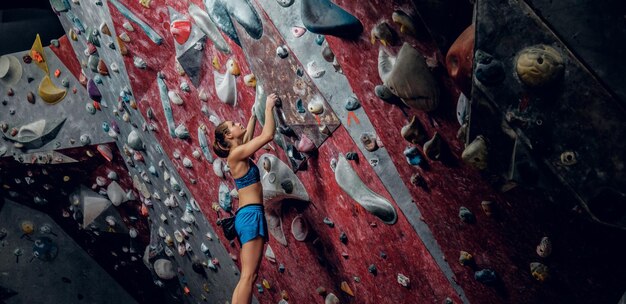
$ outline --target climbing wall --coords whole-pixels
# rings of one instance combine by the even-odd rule
[[[43,49],[36,40],[32,50],[0,57],[0,96],[4,96],[0,148],[1,180],[7,196],[45,205],[51,202],[50,189],[62,188],[60,210],[76,229],[93,231],[95,243],[100,234],[121,236],[132,245],[110,253],[114,257],[124,256],[124,264],[108,256],[98,261],[114,269],[142,267],[151,274],[146,283],[164,294],[163,301],[194,303],[204,300],[219,303],[229,301],[239,274],[239,244],[226,241],[217,222],[237,207],[237,191],[225,161],[216,157],[211,149],[215,127],[225,119],[244,124],[253,112],[258,118],[257,135],[263,126],[266,95],[276,92],[282,101],[273,114],[277,123],[276,138],[253,157],[261,170],[265,209],[270,232],[254,293],[256,303],[333,303],[524,303],[591,302],[602,291],[602,300],[617,301],[623,290],[603,275],[624,278],[623,267],[609,267],[620,259],[607,241],[622,236],[620,232],[595,226],[538,190],[503,179],[499,171],[508,164],[495,155],[510,155],[510,143],[504,140],[500,150],[486,149],[486,142],[474,140],[479,129],[495,130],[501,122],[476,111],[478,92],[473,75],[496,77],[473,63],[484,55],[475,52],[474,36],[478,44],[497,43],[474,33],[491,30],[489,21],[470,26],[474,8],[467,2],[307,0],[208,0],[202,1],[50,0],[67,34]],[[490,21],[491,6],[479,0],[478,11]],[[140,302],[151,299],[147,291],[130,292]],[[555,185],[559,185],[552,175],[540,175]],[[607,261],[598,266],[588,256]],[[519,6],[501,4],[518,13]],[[127,290],[139,287],[122,283]]]

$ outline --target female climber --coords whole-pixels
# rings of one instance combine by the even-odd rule
[[[246,129],[240,124],[229,121],[223,121],[215,130],[215,140],[213,144],[213,149],[218,156],[226,159],[238,190],[239,206],[235,218],[235,228],[241,247],[240,257],[241,263],[241,274],[239,282],[234,290],[231,304],[246,304],[251,303],[253,286],[257,276],[257,272],[260,265],[264,245],[268,240],[268,232],[263,205],[263,196],[259,170],[251,158],[257,150],[273,140],[275,132],[275,123],[273,113],[273,109],[278,99],[277,94],[271,94],[266,98],[265,115],[265,124],[260,135],[253,138],[256,121],[254,110]]]

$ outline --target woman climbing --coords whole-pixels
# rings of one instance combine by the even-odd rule
[[[257,272],[260,265],[264,245],[268,240],[268,232],[263,205],[263,194],[259,170],[251,158],[255,152],[274,139],[275,123],[273,113],[273,109],[278,99],[277,94],[271,94],[266,98],[265,117],[265,124],[260,135],[253,138],[256,121],[254,110],[245,130],[242,124],[224,120],[215,130],[215,140],[212,148],[218,156],[226,159],[238,190],[239,200],[239,207],[236,213],[235,222],[235,228],[241,247],[240,257],[241,263],[241,274],[239,282],[234,290],[231,304],[251,304],[253,285],[257,277]]]

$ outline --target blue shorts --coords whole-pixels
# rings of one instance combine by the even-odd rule
[[[248,204],[237,210],[235,220],[235,229],[237,233],[240,245],[242,245],[260,236],[267,242],[269,240],[267,224],[264,213],[264,207],[260,204]]]

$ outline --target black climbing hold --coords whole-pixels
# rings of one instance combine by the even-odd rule
[[[377,272],[377,268],[376,268],[375,264],[370,264],[368,268],[368,272],[369,272],[375,276],[376,276]]]
[[[332,228],[334,227],[334,223],[330,218],[326,217],[323,220],[323,222],[327,225]]]
[[[339,237],[340,241],[345,244],[349,241],[348,240],[347,236],[345,232],[341,232],[340,236]]]
[[[474,278],[479,282],[483,284],[490,285],[495,283],[497,279],[496,272],[490,269],[481,269],[483,270],[476,271],[474,275]]]
[[[358,154],[355,152],[348,152],[346,155],[346,159],[349,160],[354,160],[354,161],[358,160]]]
[[[303,0],[301,7],[301,18],[305,28],[313,33],[319,34],[330,35],[345,38],[353,38],[358,36],[363,30],[363,26],[358,19],[329,0]]]

